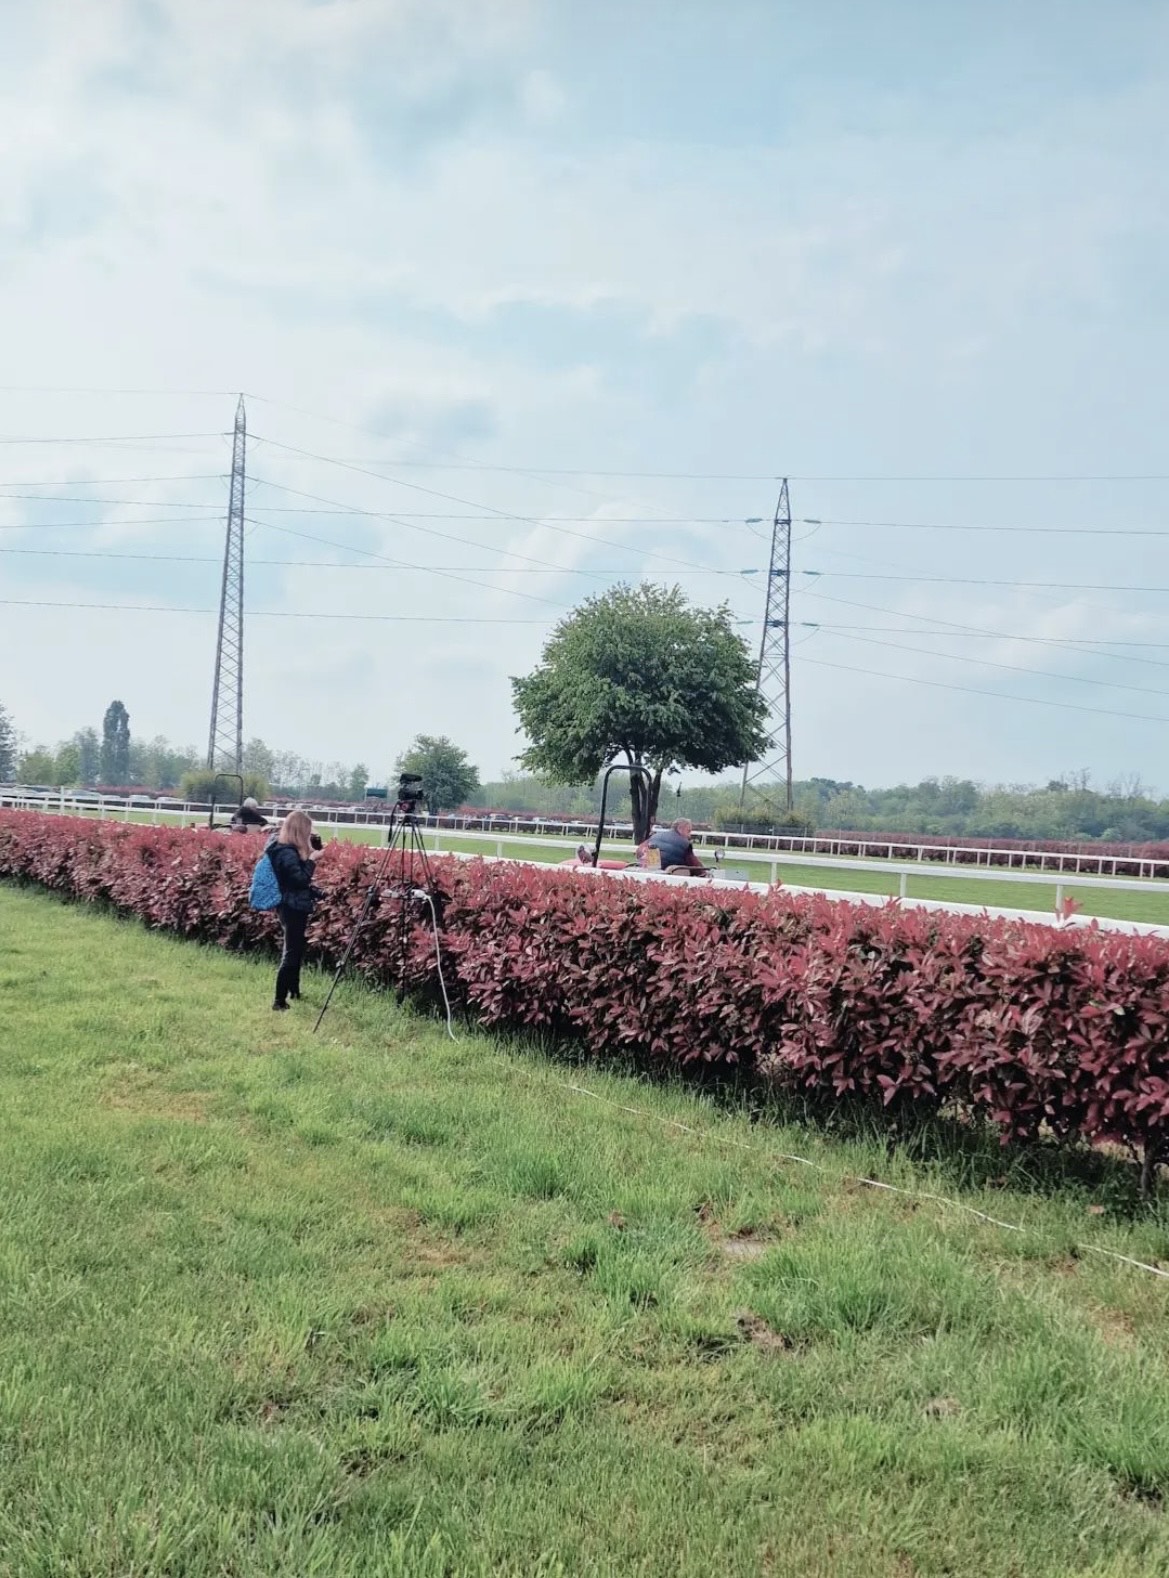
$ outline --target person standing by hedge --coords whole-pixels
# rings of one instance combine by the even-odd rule
[[[306,927],[318,894],[313,882],[315,867],[313,852],[321,848],[321,840],[313,831],[311,819],[305,812],[297,810],[288,814],[268,844],[266,851],[281,890],[281,901],[277,909],[283,933],[283,948],[275,986],[274,1011],[287,1011],[289,999],[300,999],[300,974],[305,948]]]

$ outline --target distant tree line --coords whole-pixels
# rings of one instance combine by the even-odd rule
[[[177,746],[161,735],[145,741],[132,737],[129,714],[122,701],[114,700],[106,710],[101,729],[83,728],[56,745],[23,746],[8,711],[0,704],[0,780],[57,787],[99,787],[103,785],[172,791],[197,799],[208,799],[215,785],[217,797],[228,798],[238,788],[206,768],[205,757],[192,746]],[[273,749],[256,736],[245,744],[242,761],[245,792],[264,798],[274,793],[288,798],[362,801],[372,778],[365,763],[311,760],[291,751]],[[462,749],[444,736],[419,735],[395,762],[395,772],[420,772],[432,807],[449,810],[479,795],[479,773]]]
[[[797,781],[793,788],[796,813],[808,827],[820,830],[941,834],[953,836],[1142,842],[1169,839],[1169,801],[1145,791],[1137,778],[1092,788],[1088,774],[1081,772],[1042,785],[980,785],[970,780],[929,778],[915,785],[868,789],[861,785],[824,778]],[[481,804],[492,809],[574,816],[596,816],[600,802],[600,779],[586,787],[564,787],[534,775],[512,774],[481,786]],[[738,785],[734,781],[682,783],[680,794],[666,780],[659,809],[659,821],[681,816],[712,825],[732,825],[738,812]],[[610,789],[608,814],[627,821],[631,815],[628,794],[615,777]],[[783,807],[782,786],[761,786],[775,807]]]

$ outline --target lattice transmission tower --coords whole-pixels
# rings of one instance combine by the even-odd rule
[[[243,737],[244,520],[246,465],[246,415],[242,393],[235,414],[231,473],[207,763],[208,769],[242,774]]]
[[[740,795],[740,812],[749,793],[771,804],[770,796],[761,788],[761,781],[783,777],[786,812],[793,811],[791,735],[790,623],[791,547],[792,522],[788,478],[783,479],[774,516],[764,616],[757,674],[757,691],[767,700],[774,743],[770,755],[764,760],[745,766]]]

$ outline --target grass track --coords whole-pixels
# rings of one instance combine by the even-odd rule
[[[0,1567],[11,1578],[251,1578],[255,1575],[801,1574],[801,1578],[1032,1575],[1120,1578],[1169,1571],[1169,1290],[1156,1278],[1071,1252],[1085,1236],[1144,1258],[1169,1256],[1164,1212],[1129,1221],[1122,1185],[1040,1190],[1034,1158],[947,1151],[928,1169],[865,1144],[718,1109],[694,1094],[562,1065],[467,1033],[452,1046],[437,1028],[356,989],[342,994],[320,1040],[310,1036],[312,1008],[273,1016],[268,967],[173,941],[35,893],[0,888]],[[1028,1226],[1022,1235],[848,1185],[845,1173],[943,1190]],[[564,1089],[566,1081],[642,1111],[641,1117]],[[819,1160],[823,1174],[776,1160],[788,1150]],[[681,1121],[738,1145],[695,1138],[662,1121]]]

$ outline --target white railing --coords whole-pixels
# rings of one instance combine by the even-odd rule
[[[1169,925],[1123,920],[1107,917],[1066,916],[1006,907],[993,907],[957,902],[898,896],[898,902],[908,908],[1018,920],[1073,929],[1095,925],[1104,930],[1169,938]],[[709,884],[704,880],[700,884],[689,878],[635,868],[617,870],[582,868],[576,874],[589,879],[610,879],[700,886],[702,891],[729,889],[765,894],[771,890],[769,884],[716,875]],[[835,900],[878,908],[891,902],[893,895],[867,893],[784,884],[783,890],[786,894],[829,897]],[[502,855],[477,856],[456,851],[447,851],[459,859],[508,860]]]

